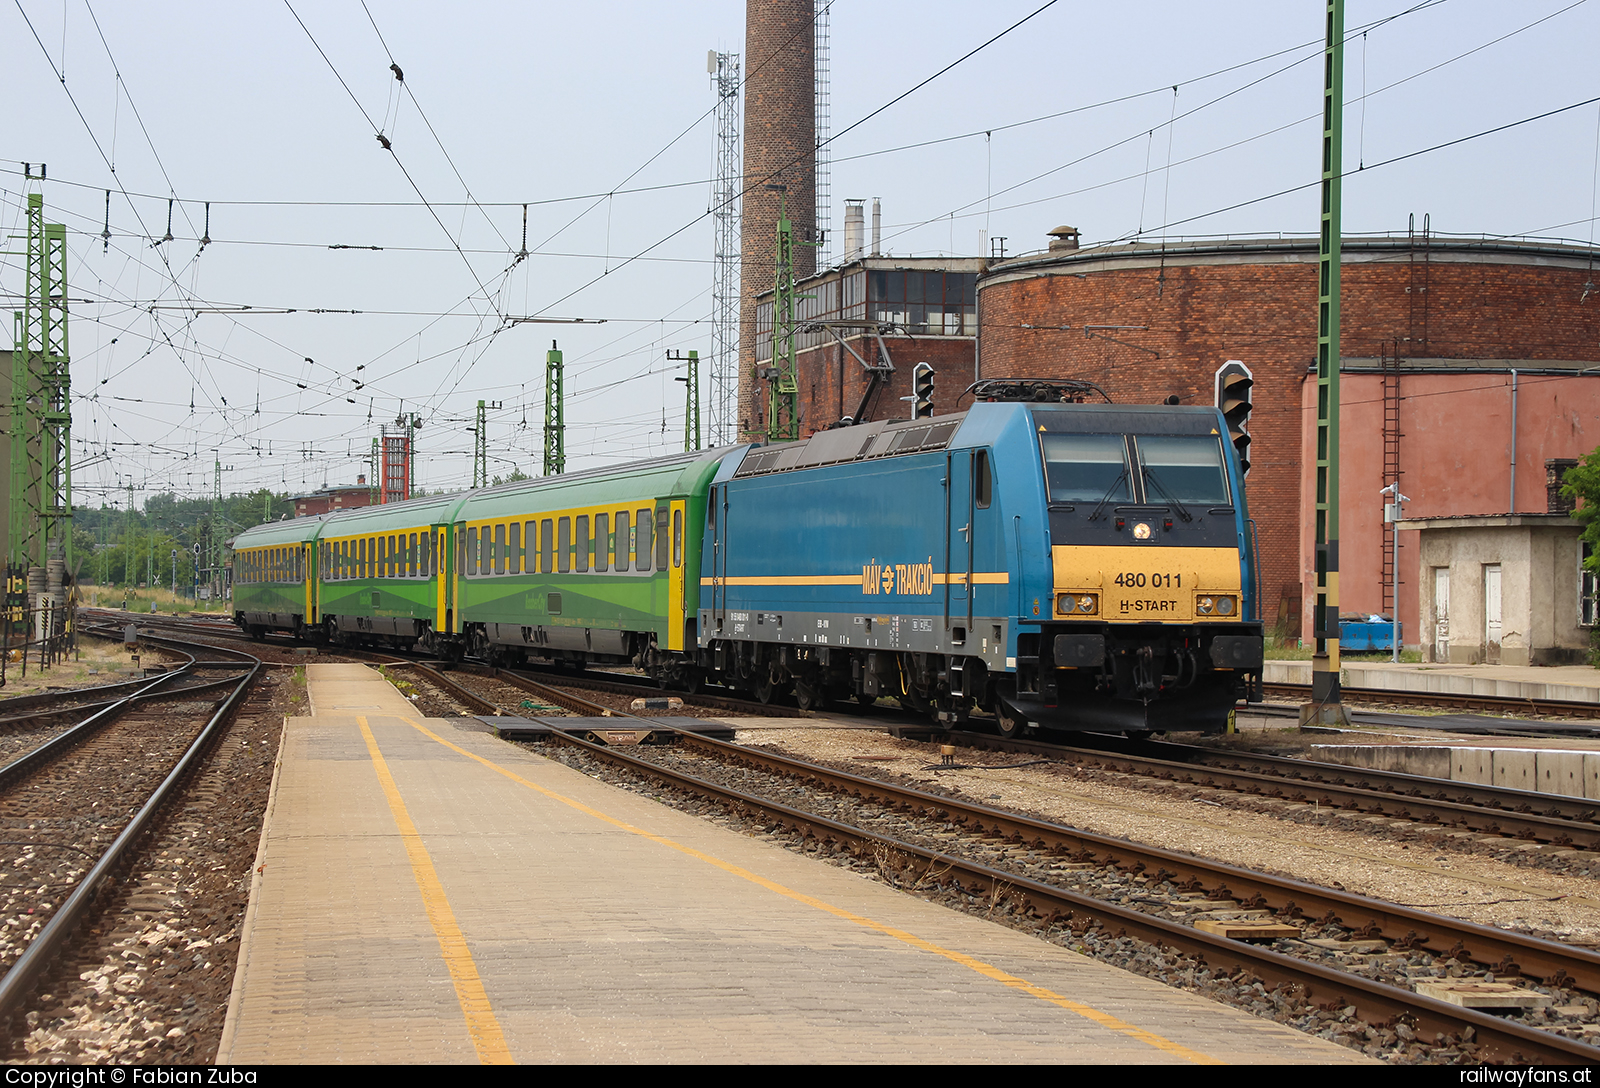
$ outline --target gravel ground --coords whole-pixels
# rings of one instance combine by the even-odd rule
[[[1534,870],[1478,851],[1486,844],[1384,828],[1385,837],[1347,817],[1311,810],[1288,816],[1293,807],[1215,790],[1198,791],[1056,762],[1042,763],[1012,755],[961,750],[956,758],[970,769],[940,769],[938,746],[861,731],[796,729],[739,731],[738,741],[849,769],[862,775],[895,774],[914,782],[959,789],[964,796],[1095,832],[1182,851],[1256,870],[1300,879],[1476,922],[1582,944],[1600,944],[1600,881],[1589,875]],[[1361,830],[1338,825],[1350,821]]]
[[[14,1018],[6,1061],[64,1064],[113,1061],[120,1063],[207,1063],[214,1060],[235,970],[238,930],[244,915],[261,826],[285,715],[304,705],[304,689],[287,669],[267,670],[179,799],[146,837],[127,875],[104,894],[103,906],[87,920],[83,936],[42,979],[20,1017]]]

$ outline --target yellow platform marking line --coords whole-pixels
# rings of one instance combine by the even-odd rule
[[[903,930],[870,919],[785,886],[736,865],[686,845],[629,824],[582,803],[543,787],[488,759],[448,741],[412,719],[401,719],[434,741],[530,789],[617,828],[642,837],[706,863],[790,899],[955,962],[1004,985],[1077,1014],[1109,1030],[1117,1032],[1169,1054],[1197,1064],[1214,1065],[1227,1064],[1221,1060],[1165,1038],[1099,1010],[1036,985],[968,955],[941,946]]]
[[[401,834],[428,917],[435,933],[480,1062],[484,1064],[515,1064],[464,937],[451,908],[444,889],[421,837],[409,816],[397,786],[382,756],[365,716],[358,716],[357,720],[393,816]]]

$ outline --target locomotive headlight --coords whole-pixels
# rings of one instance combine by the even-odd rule
[[[1057,595],[1056,610],[1059,615],[1091,615],[1096,613],[1098,609],[1098,600],[1096,595],[1065,593]]]
[[[1203,596],[1197,599],[1196,606],[1196,610],[1202,615],[1211,615],[1217,606],[1214,598],[1209,596]]]
[[[1232,615],[1235,610],[1235,601],[1233,597],[1229,596],[1224,596],[1217,599],[1217,610],[1220,615],[1227,616]]]

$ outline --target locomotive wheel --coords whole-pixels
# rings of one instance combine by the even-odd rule
[[[752,692],[757,701],[763,704],[771,704],[777,692],[777,686],[769,675],[754,683]]]
[[[997,698],[995,711],[1000,735],[1007,739],[1015,739],[1027,734],[1027,720],[1001,698]]]
[[[817,689],[798,681],[793,685],[797,704],[801,710],[809,711],[822,709],[826,705],[827,701],[825,689]]]

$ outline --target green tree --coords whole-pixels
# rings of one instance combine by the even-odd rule
[[[1582,538],[1589,546],[1585,566],[1594,573],[1600,573],[1600,447],[1580,459],[1579,465],[1568,470],[1563,477],[1562,495],[1578,501],[1572,516],[1583,525]]]

